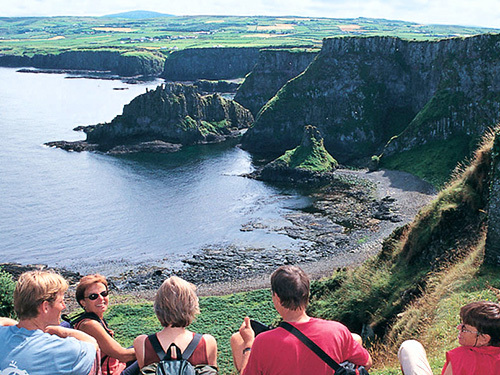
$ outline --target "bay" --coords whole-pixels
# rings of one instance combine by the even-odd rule
[[[232,144],[193,146],[174,154],[142,154],[116,157],[97,153],[76,153],[45,147],[47,141],[84,139],[84,134],[71,130],[77,126],[106,122],[120,114],[124,105],[147,89],[156,87],[161,81],[132,84],[114,80],[71,79],[65,74],[36,74],[20,73],[12,68],[0,68],[0,262],[41,263],[82,272],[100,272],[109,276],[142,265],[182,267],[181,260],[209,246],[229,246],[274,249],[301,247],[301,242],[288,237],[278,229],[290,224],[284,217],[288,211],[308,206],[310,200],[292,189],[283,189],[240,176],[253,170],[251,155]],[[255,224],[252,231],[241,231],[250,224]]]

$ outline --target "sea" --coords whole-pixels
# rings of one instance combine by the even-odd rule
[[[84,273],[97,272],[115,276],[141,266],[182,268],[186,259],[208,248],[219,247],[286,249],[304,245],[301,241],[290,238],[280,229],[290,224],[286,218],[287,213],[310,205],[310,199],[292,188],[275,186],[242,176],[254,170],[252,156],[233,143],[193,146],[171,154],[141,154],[114,156],[93,152],[70,152],[45,146],[45,142],[60,140],[78,140],[86,138],[84,134],[73,130],[76,126],[108,122],[121,113],[124,105],[140,94],[161,84],[161,80],[138,83],[128,83],[117,80],[84,78],[67,74],[23,73],[14,68],[0,68],[0,263],[45,264]]]

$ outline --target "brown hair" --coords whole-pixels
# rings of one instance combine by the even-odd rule
[[[76,288],[75,296],[77,301],[82,307],[81,302],[85,297],[85,292],[88,287],[93,284],[98,283],[103,283],[108,291],[108,283],[106,279],[103,275],[97,274],[90,274],[92,275],[87,275],[81,278]]]
[[[167,327],[186,327],[191,324],[195,317],[200,312],[199,307],[198,298],[196,294],[196,287],[192,284],[176,276],[172,276],[164,281],[158,290],[155,298],[154,307],[155,313],[162,326]]]
[[[50,270],[45,271],[35,270],[21,274],[16,284],[13,296],[14,302],[14,309],[19,319],[30,319],[38,316],[38,307],[45,301],[53,303],[59,294],[66,292],[68,285],[67,281],[60,275]]]
[[[488,301],[480,301],[476,302],[470,303],[461,308],[460,312],[460,316],[462,323],[470,325],[476,328],[481,334],[488,334],[491,338],[489,345],[494,346],[500,346],[500,304]]]
[[[310,283],[309,278],[300,267],[287,265],[285,266],[280,266],[271,276],[271,291],[278,296],[283,307],[292,310],[296,310],[300,308],[306,308],[309,301],[309,297]]]

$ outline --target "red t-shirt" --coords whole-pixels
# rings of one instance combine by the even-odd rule
[[[256,338],[251,350],[248,363],[241,375],[267,374],[272,375],[331,375],[335,372],[310,349],[297,338],[283,328],[280,327],[260,334]],[[349,361],[359,365],[366,365],[369,359],[369,353],[353,339],[351,333],[346,326],[338,322],[312,318],[306,323],[290,323],[320,347],[338,363]]]
[[[500,375],[500,347],[488,346],[477,347],[465,346],[460,346],[446,353],[446,362],[443,368],[442,375],[450,362],[452,366],[453,375]]]

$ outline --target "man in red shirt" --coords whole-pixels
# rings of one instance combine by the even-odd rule
[[[338,363],[349,361],[357,365],[362,365],[368,368],[372,366],[372,360],[367,350],[357,341],[353,337],[350,331],[342,323],[309,317],[306,313],[306,309],[309,299],[310,282],[308,276],[297,266],[281,266],[271,275],[272,300],[277,311],[285,322],[289,323],[300,331],[315,343]],[[256,336],[250,325],[250,319],[246,317],[238,332],[232,336],[231,343],[235,365],[242,375],[266,374],[271,375],[291,374],[302,375],[327,375],[334,374],[334,370],[330,367],[302,342],[296,337],[283,328],[279,327],[262,333]]]

